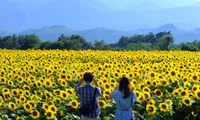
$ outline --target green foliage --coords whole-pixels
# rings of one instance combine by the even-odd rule
[[[194,51],[199,51],[200,49],[200,41],[194,40],[196,41],[194,41],[190,43],[189,42],[185,43],[181,43],[180,46],[181,50]]]
[[[96,41],[92,42],[90,42],[86,40],[81,36],[77,35],[66,36],[63,34],[58,37],[58,40],[53,42],[49,41],[47,41],[41,42],[39,38],[37,36],[33,34],[27,35],[21,35],[17,36],[15,35],[16,34],[7,36],[1,37],[0,38],[0,48],[5,49],[3,48],[10,49],[25,49],[23,50],[30,49],[57,49],[78,50],[84,50],[88,49],[97,50],[148,50],[146,51],[153,50],[182,50],[195,51],[199,51],[200,49],[200,41],[196,40],[192,42],[182,43],[178,45],[174,45],[174,39],[169,30],[168,32],[164,31],[165,32],[160,32],[156,34],[152,33],[152,32],[145,35],[139,34],[133,36],[127,37],[128,36],[123,36],[119,39],[117,43],[108,44],[103,40]]]
[[[24,35],[17,36],[14,34],[15,35],[10,36],[12,35],[6,36],[0,39],[0,48],[13,49],[24,49],[37,48],[39,47],[41,42],[39,38],[35,35],[31,34],[32,35],[28,35],[22,36]]]
[[[174,40],[172,36],[168,35],[165,35],[163,36],[158,39],[157,40],[157,46],[159,50],[169,50],[169,46],[173,44],[174,42]]]
[[[152,50],[153,49],[153,45],[152,44],[138,43],[128,43],[127,48],[125,49],[130,50]]]

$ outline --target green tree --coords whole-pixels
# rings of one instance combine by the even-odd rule
[[[157,46],[159,50],[169,50],[170,44],[171,46],[174,42],[174,38],[170,35],[166,35],[164,36],[163,36],[157,40]]]
[[[14,34],[12,37],[13,42],[12,43],[12,49],[18,49],[19,45],[18,44],[18,37]]]
[[[39,47],[41,43],[40,39],[35,35],[33,34],[29,35],[25,35],[24,40],[21,46],[21,49],[26,49],[35,48],[39,48]]]
[[[154,45],[156,44],[156,37],[152,32],[146,35],[145,36],[145,43],[150,43]]]
[[[182,43],[180,44],[180,48],[181,50],[192,51],[199,51],[200,49],[198,47],[191,43],[187,42],[188,43]]]
[[[40,49],[50,49],[52,43],[49,41],[45,41],[47,42],[42,42],[40,46]]]
[[[13,41],[12,36],[8,35],[10,36],[6,36],[2,38],[1,47],[1,48],[12,49],[13,49]]]
[[[94,49],[97,50],[107,50],[111,49],[109,45],[104,42],[104,40],[100,40],[102,41],[95,41],[94,44]]]
[[[124,36],[123,36],[119,39],[118,44],[118,46],[121,48],[125,48],[127,45],[129,41],[129,38]]]
[[[143,35],[136,35],[129,38],[129,43],[136,43],[145,42],[145,36]]]
[[[50,44],[48,45],[50,45],[48,49],[65,49],[64,42],[62,41],[57,41],[55,42],[54,42]]]

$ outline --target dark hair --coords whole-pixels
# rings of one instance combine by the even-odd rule
[[[129,85],[130,83],[130,81],[127,77],[123,76],[120,81],[119,84],[119,90],[124,93],[124,97],[122,98],[126,98],[129,97],[130,93],[131,95],[131,90]]]
[[[86,82],[90,82],[91,83],[94,78],[93,74],[88,72],[86,72],[83,76],[84,81]]]

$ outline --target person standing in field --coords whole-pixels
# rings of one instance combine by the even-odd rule
[[[81,120],[100,120],[100,109],[98,101],[98,97],[101,96],[101,92],[100,87],[99,87],[97,82],[94,78],[93,74],[88,72],[83,75],[83,79],[80,80],[77,85],[75,89],[76,90],[76,94],[80,96],[80,98],[81,104],[79,109],[81,116]],[[80,85],[85,81],[86,84],[84,86],[80,87]],[[92,82],[94,83],[96,87],[94,87],[92,86]]]
[[[111,92],[110,99],[113,99],[116,103],[116,109],[115,116],[114,120],[135,120],[135,117],[132,111],[132,106],[135,101],[136,103],[136,95],[135,93],[131,91],[130,86],[130,82],[128,78],[124,76],[125,77],[122,77],[119,83],[119,87],[118,85],[112,93]]]

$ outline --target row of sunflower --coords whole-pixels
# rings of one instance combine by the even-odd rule
[[[118,83],[120,77],[124,75],[129,77],[131,81],[131,89],[136,92],[138,102],[133,106],[135,115],[139,119],[147,119],[151,120],[166,119],[173,120],[182,119],[200,119],[200,115],[198,113],[200,109],[200,89],[199,85],[200,75],[200,53],[196,52],[195,53],[191,52],[177,51],[172,52],[168,51],[153,51],[149,52],[145,51],[126,51],[122,52],[118,51],[91,51],[93,50],[82,51],[38,50],[29,50],[25,51],[19,50],[0,50],[0,117],[4,119],[8,118],[20,120],[27,119],[36,119],[40,120],[45,119],[78,119],[79,114],[77,109],[79,105],[79,99],[76,95],[74,89],[78,80],[82,78],[84,72],[92,72],[98,80],[98,84],[101,86],[103,95],[99,99],[99,103],[102,111],[101,116],[102,119],[112,120],[114,116],[115,104],[108,97]]]

